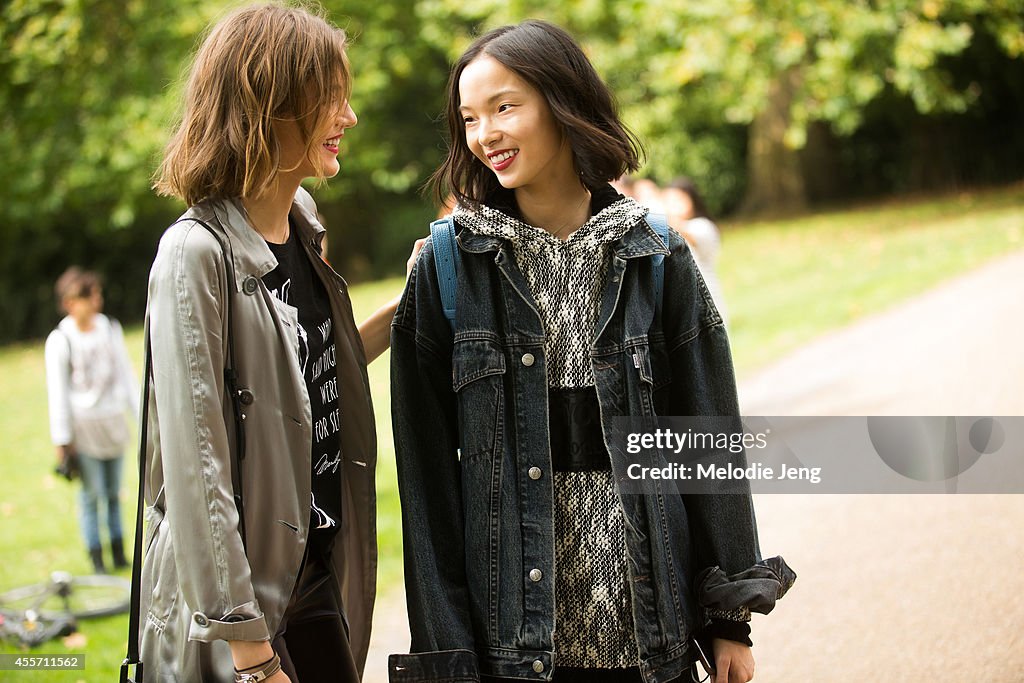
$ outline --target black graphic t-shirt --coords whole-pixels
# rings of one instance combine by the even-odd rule
[[[275,269],[263,276],[263,281],[272,294],[284,303],[296,308],[298,319],[298,361],[306,382],[313,420],[312,467],[311,532],[316,533],[335,533],[341,518],[341,488],[340,413],[336,366],[336,351],[329,298],[323,284],[314,272],[293,226],[286,244],[267,243],[279,263]]]

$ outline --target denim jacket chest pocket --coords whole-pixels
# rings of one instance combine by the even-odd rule
[[[665,391],[672,382],[671,365],[666,345],[663,339],[657,338],[636,340],[625,347],[626,384],[629,389],[627,402],[629,406],[622,406],[629,414],[640,415],[650,415],[663,414]]]
[[[631,352],[633,365],[637,370],[641,380],[651,387],[652,391],[657,391],[672,382],[668,352],[664,340],[651,340],[646,343],[642,343],[632,347]]]
[[[483,339],[455,341],[452,359],[452,386],[457,398],[460,433],[459,440],[460,458],[465,460],[487,453],[492,453],[499,443],[502,429],[503,383],[506,370],[505,355],[501,347],[494,341]]]

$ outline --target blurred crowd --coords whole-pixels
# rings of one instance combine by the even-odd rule
[[[664,214],[670,226],[686,240],[720,315],[728,323],[727,311],[717,270],[717,263],[721,248],[720,231],[711,216],[704,200],[695,183],[687,177],[678,177],[662,188],[651,179],[624,176],[613,184],[621,194],[631,197],[648,208],[654,213]]]

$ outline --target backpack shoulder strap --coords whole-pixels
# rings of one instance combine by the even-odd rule
[[[654,254],[652,257],[654,281],[654,286],[656,306],[660,309],[662,298],[664,283],[664,254]],[[670,229],[665,214],[652,213],[648,213],[646,220],[658,236],[667,250],[670,244],[669,235]]]
[[[457,274],[459,266],[460,257],[455,237],[455,226],[453,218],[450,214],[432,222],[430,228],[434,259],[443,310],[445,316],[454,331],[455,318],[457,283]]]

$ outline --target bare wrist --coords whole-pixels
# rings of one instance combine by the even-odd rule
[[[241,670],[258,665],[273,657],[274,651],[269,641],[229,641],[234,668]]]

